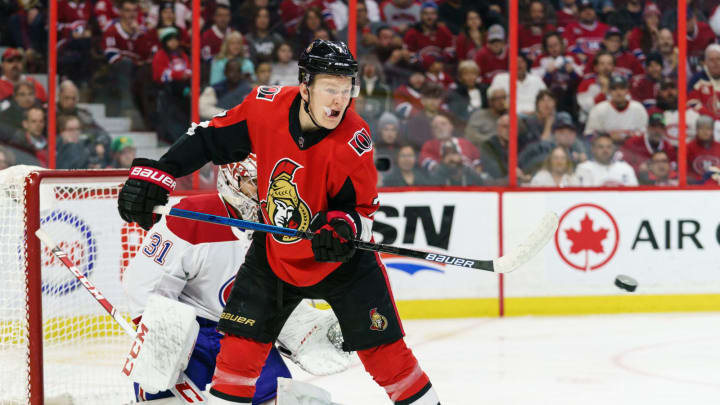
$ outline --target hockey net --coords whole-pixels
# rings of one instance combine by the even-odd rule
[[[118,217],[116,197],[121,184],[127,176],[127,171],[54,171],[25,167],[12,167],[0,172],[0,366],[0,405],[21,404],[62,403],[87,404],[125,404],[133,398],[132,387],[121,375],[123,360],[131,341],[79,283],[33,235],[40,224],[69,255],[74,263],[122,313],[127,308],[120,282],[124,270],[139,246],[145,232],[134,224],[126,224]]]

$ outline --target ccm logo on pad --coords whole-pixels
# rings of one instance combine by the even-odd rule
[[[140,166],[132,167],[129,178],[139,179],[152,182],[159,186],[160,186],[169,191],[175,190],[176,182],[174,178],[165,172],[156,169]]]

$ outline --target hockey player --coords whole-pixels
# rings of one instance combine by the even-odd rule
[[[151,213],[153,206],[165,204],[177,177],[187,175],[211,160],[217,164],[241,160],[252,152],[257,154],[258,172],[258,191],[263,223],[315,232],[312,241],[254,232],[252,244],[236,278],[244,281],[234,285],[218,326],[223,333],[211,390],[209,404],[250,403],[264,361],[288,316],[303,298],[325,299],[337,315],[344,339],[344,350],[356,350],[365,368],[396,404],[437,405],[439,400],[428,378],[403,340],[403,331],[383,264],[376,253],[355,250],[349,239],[371,240],[372,216],[378,208],[377,173],[373,163],[373,149],[367,124],[350,107],[351,98],[358,94],[357,63],[344,43],[316,40],[299,56],[299,87],[259,87],[247,96],[243,103],[208,122],[193,125],[160,160],[136,159],[118,200],[120,216],[127,221],[135,221],[147,230],[159,219]]]
[[[211,380],[221,336],[216,330],[217,324],[233,283],[243,283],[234,278],[251,242],[251,233],[233,228],[169,217],[155,224],[148,233],[139,252],[124,274],[123,287],[129,299],[131,313],[138,324],[152,292],[194,306],[200,328],[190,360],[184,372],[202,391]],[[301,303],[281,332],[279,341],[284,345],[285,352],[305,370],[317,374],[329,374],[344,370],[350,363],[349,355],[335,348],[328,338],[328,328],[337,322],[331,311],[322,311]],[[223,165],[219,168],[217,186],[219,193],[191,196],[183,199],[174,207],[255,221],[257,217],[256,184],[256,162],[253,154],[242,162]],[[276,348],[272,346],[257,383],[257,387],[252,404],[274,403],[278,377],[290,378],[290,373]],[[135,392],[138,401],[148,401],[171,397],[171,392],[147,393],[135,382]],[[170,398],[168,404],[177,401]]]

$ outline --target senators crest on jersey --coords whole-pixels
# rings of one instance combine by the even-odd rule
[[[266,200],[261,201],[261,208],[267,222],[276,226],[307,231],[311,218],[311,214],[307,205],[300,196],[296,184],[293,179],[296,170],[303,167],[289,159],[285,158],[277,162],[271,174]],[[280,235],[272,235],[275,240],[282,243],[293,243],[299,241],[299,237]]]

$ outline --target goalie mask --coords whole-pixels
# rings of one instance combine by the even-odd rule
[[[217,180],[217,188],[222,197],[239,212],[243,219],[249,221],[257,221],[257,210],[258,206],[257,195],[257,166],[255,154],[251,154],[243,161],[222,165],[219,167]]]

